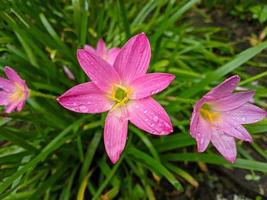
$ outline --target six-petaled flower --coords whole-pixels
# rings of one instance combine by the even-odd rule
[[[21,111],[29,95],[29,90],[27,86],[25,81],[21,79],[21,77],[11,68],[7,66],[3,69],[8,79],[5,79],[0,77],[0,104],[6,107],[4,112],[9,113],[17,109],[17,111]]]
[[[165,89],[174,79],[174,75],[165,73],[150,73],[146,74],[149,65],[151,54],[150,44],[145,34],[141,33],[131,38],[123,47],[116,58],[113,66],[90,51],[79,49],[77,53],[78,60],[82,68],[91,80],[91,82],[83,83],[72,88],[58,98],[59,103],[66,108],[73,111],[83,113],[99,113],[109,111],[106,118],[104,132],[104,141],[106,152],[113,163],[117,162],[125,146],[127,137],[128,127],[128,120],[139,128],[154,135],[166,135],[172,132],[173,128],[169,117],[162,106],[157,102],[151,96]]]
[[[236,149],[235,138],[246,141],[252,142],[252,138],[246,129],[241,125],[258,122],[267,116],[266,112],[260,108],[250,103],[255,92],[251,91],[235,93],[232,93],[241,79],[237,76],[232,76],[206,94],[194,105],[194,109],[191,120],[190,129],[191,136],[196,139],[198,151],[201,152],[205,151],[210,141],[215,147],[224,157],[224,158],[233,163],[236,159],[237,150]]]

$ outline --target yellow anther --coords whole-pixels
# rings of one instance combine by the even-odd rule
[[[200,113],[202,117],[206,120],[207,120],[212,124],[213,124],[221,120],[220,117],[221,116],[220,113],[213,110],[212,109],[210,106],[211,105],[205,104],[204,104],[200,110]]]
[[[9,100],[11,101],[15,101],[19,100],[23,98],[24,92],[23,93],[24,89],[23,86],[22,86],[17,83],[15,83],[15,89],[13,93],[9,96]]]
[[[114,84],[112,87],[111,96],[108,96],[108,98],[109,98],[115,102],[115,104],[112,109],[113,110],[120,106],[121,106],[125,105],[128,101],[132,93],[132,91],[131,89],[118,84]]]

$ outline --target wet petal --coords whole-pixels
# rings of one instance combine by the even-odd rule
[[[128,121],[127,116],[123,111],[118,108],[118,109],[109,112],[106,118],[104,132],[104,142],[106,151],[112,163],[116,163],[119,159],[122,152],[124,150],[127,138],[128,125]]]
[[[78,49],[77,54],[78,60],[82,68],[95,85],[101,89],[102,90],[106,92],[110,91],[113,83],[118,83],[120,80],[118,73],[116,72],[114,68],[101,58],[98,56],[82,49]]]
[[[64,107],[72,111],[82,113],[99,113],[104,112],[112,108],[113,103],[105,96],[105,93],[100,90],[95,84],[91,82],[87,82],[87,83],[80,84],[76,86],[75,86],[66,92],[57,99],[60,104]]]
[[[236,159],[237,152],[236,150],[236,146],[234,138],[223,133],[222,130],[214,128],[213,127],[212,132],[211,141],[212,143],[218,151],[222,154],[225,159],[232,163],[234,163]]]
[[[198,152],[204,152],[208,146],[209,142],[210,142],[212,129],[210,125],[204,120],[200,117],[197,125],[196,132],[196,137]]]
[[[131,100],[133,101],[129,102],[127,106],[129,114],[129,118],[132,123],[139,128],[148,132],[155,135],[166,135],[172,132],[173,128],[170,119],[168,115],[162,106],[156,101],[153,98],[149,97],[148,98],[136,100]]]
[[[121,49],[119,48],[111,48],[108,52],[108,61],[112,66],[114,64],[115,60],[117,57]]]
[[[236,138],[242,140],[250,142],[253,140],[251,136],[248,132],[242,125],[238,124],[237,125],[234,121],[224,120],[224,122],[225,123],[221,124],[221,129],[228,135]]]
[[[248,102],[254,96],[255,92],[254,91],[251,91],[247,92],[243,92],[235,93],[231,95],[215,101],[216,102],[212,103],[214,105],[214,109],[220,111],[229,111],[235,109]]]
[[[260,108],[256,106],[249,103],[247,103],[239,107],[238,108],[225,113],[226,117],[227,117],[239,124],[248,124],[257,122],[267,117],[267,112]]]
[[[158,93],[165,89],[167,87],[168,87],[175,77],[174,75],[165,73],[152,73],[150,74],[146,74],[135,79],[130,85],[133,91],[133,93],[131,97],[133,99],[139,99],[153,95]]]
[[[227,96],[229,96],[233,91],[236,87],[240,80],[240,77],[236,75],[234,76],[232,76],[224,81],[224,82],[220,84],[214,88],[208,93],[206,95],[212,96],[216,98],[221,98]]]
[[[148,39],[144,33],[141,33],[131,38],[123,47],[117,57],[115,61],[114,66],[115,68],[126,85],[136,78],[140,76],[145,74],[149,66],[149,65],[151,54],[150,44]]]

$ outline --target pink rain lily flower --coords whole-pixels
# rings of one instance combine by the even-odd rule
[[[6,107],[4,112],[9,113],[17,109],[17,111],[21,111],[29,95],[29,90],[27,86],[25,81],[21,79],[21,77],[11,68],[7,66],[3,69],[8,79],[5,79],[0,77],[0,104]]]
[[[98,41],[96,49],[89,45],[85,45],[84,49],[89,52],[92,53],[94,53],[101,57],[101,58],[105,60],[111,65],[113,65],[117,56],[120,51],[120,48],[116,48],[107,49],[106,45],[103,39],[102,38]]]
[[[169,117],[162,106],[150,96],[163,91],[174,79],[174,75],[163,73],[150,73],[146,74],[149,65],[151,54],[150,44],[145,34],[141,33],[131,38],[124,46],[121,50],[116,59],[113,66],[94,54],[83,49],[78,49],[77,54],[78,60],[82,68],[92,81],[75,86],[58,98],[59,103],[64,107],[75,112],[86,113],[99,113],[109,111],[105,120],[104,135],[104,142],[106,151],[113,164],[116,163],[125,147],[127,137],[128,125],[128,121],[132,122],[134,125],[143,130],[154,135],[167,135],[173,131],[172,125]]]
[[[206,94],[195,104],[191,119],[190,130],[192,137],[196,139],[198,151],[201,152],[205,151],[210,141],[215,147],[224,157],[224,158],[232,163],[235,162],[237,153],[236,149],[235,138],[246,141],[252,142],[252,138],[246,129],[241,125],[258,122],[267,116],[267,112],[256,106],[250,103],[253,96],[254,96],[255,92],[251,91],[232,93],[236,87],[240,80],[239,76],[232,76]]]

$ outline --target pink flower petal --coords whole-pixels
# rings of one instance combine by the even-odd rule
[[[121,49],[119,48],[111,48],[108,52],[108,60],[111,65],[113,65],[115,61],[115,60],[117,57]]]
[[[224,82],[220,84],[214,88],[208,93],[204,96],[212,96],[216,98],[221,98],[227,96],[229,96],[233,91],[239,82],[240,81],[240,77],[236,75],[234,76],[232,76],[224,81]]]
[[[209,142],[210,142],[212,133],[212,129],[210,125],[204,120],[200,117],[199,120],[199,122],[196,129],[196,135],[195,133],[197,143],[198,151],[199,152],[204,152],[208,146]]]
[[[224,121],[221,125],[221,130],[228,135],[236,138],[242,140],[250,142],[253,140],[251,136],[248,132],[242,125],[236,124],[236,122],[232,121],[232,122],[228,120],[224,120]]]
[[[135,79],[130,85],[131,89],[132,87],[133,93],[130,99],[139,99],[150,96],[154,94],[158,93],[165,89],[167,87],[168,87],[175,77],[174,75],[165,73],[153,73],[149,74],[146,74]]]
[[[199,111],[203,104],[209,101],[210,100],[206,97],[202,97],[199,101],[195,103],[193,112],[191,117],[190,124],[190,133],[193,138],[195,138],[196,137],[198,125],[200,116]]]
[[[251,91],[247,92],[243,92],[235,93],[231,95],[215,101],[216,102],[212,103],[214,106],[215,110],[222,111],[229,111],[237,108],[249,101],[254,95],[255,93],[254,91]]]
[[[84,47],[84,51],[85,50],[91,53],[96,53],[95,49],[91,46],[89,45],[85,45]]]
[[[4,91],[0,91],[0,105],[2,105],[6,106],[8,103],[9,102],[8,97],[8,93]]]
[[[5,111],[6,113],[10,113],[14,111],[20,102],[16,102],[18,101],[11,103],[6,106]]]
[[[113,164],[117,162],[123,150],[124,150],[127,138],[128,124],[128,118],[123,111],[119,108],[117,109],[109,112],[106,118],[104,132],[104,142],[106,151],[110,159]]]
[[[12,91],[14,89],[14,85],[13,82],[10,81],[6,79],[0,77],[0,89],[4,90],[8,92]]]
[[[6,75],[9,79],[10,80],[18,83],[24,86],[25,85],[25,81],[21,79],[19,75],[18,75],[16,71],[11,68],[7,66],[4,68],[4,70]]]
[[[112,66],[111,66],[105,61],[98,56],[82,49],[78,49],[77,54],[78,60],[82,68],[95,85],[105,92],[107,92],[111,91],[112,85],[113,83],[117,83],[120,82],[120,78],[118,74]]]
[[[236,146],[234,138],[223,133],[222,130],[214,128],[213,127],[212,132],[211,141],[212,143],[218,151],[222,154],[225,159],[232,163],[234,163],[236,159],[237,152],[236,150]]]
[[[148,39],[144,33],[141,33],[131,38],[123,47],[117,57],[115,61],[114,66],[117,71],[126,85],[136,78],[140,76],[145,74],[149,66],[149,65],[151,54],[150,44]]]
[[[106,45],[103,39],[101,38],[100,38],[97,44],[96,51],[97,54],[101,56],[103,56],[107,54],[107,50]]]
[[[196,137],[198,130],[198,126],[200,117],[199,113],[194,110],[191,117],[190,124],[190,133],[193,138],[197,138]]]
[[[236,109],[230,111],[225,114],[226,116],[236,123],[241,124],[247,124],[254,123],[260,121],[266,117],[267,117],[267,112],[260,108],[256,106],[249,103],[247,103],[241,106]]]
[[[25,101],[21,101],[17,106],[17,111],[20,112],[23,108],[25,104]]]
[[[72,111],[82,113],[99,113],[104,112],[112,108],[113,103],[105,96],[105,93],[100,90],[95,84],[91,82],[86,82],[88,83],[83,83],[75,86],[66,92],[56,100],[64,107]]]
[[[173,128],[170,119],[168,115],[162,106],[156,101],[153,98],[149,97],[148,98],[136,100],[131,100],[133,101],[129,102],[127,106],[129,114],[129,118],[132,123],[139,128],[148,132],[155,135],[166,135],[172,132]]]

